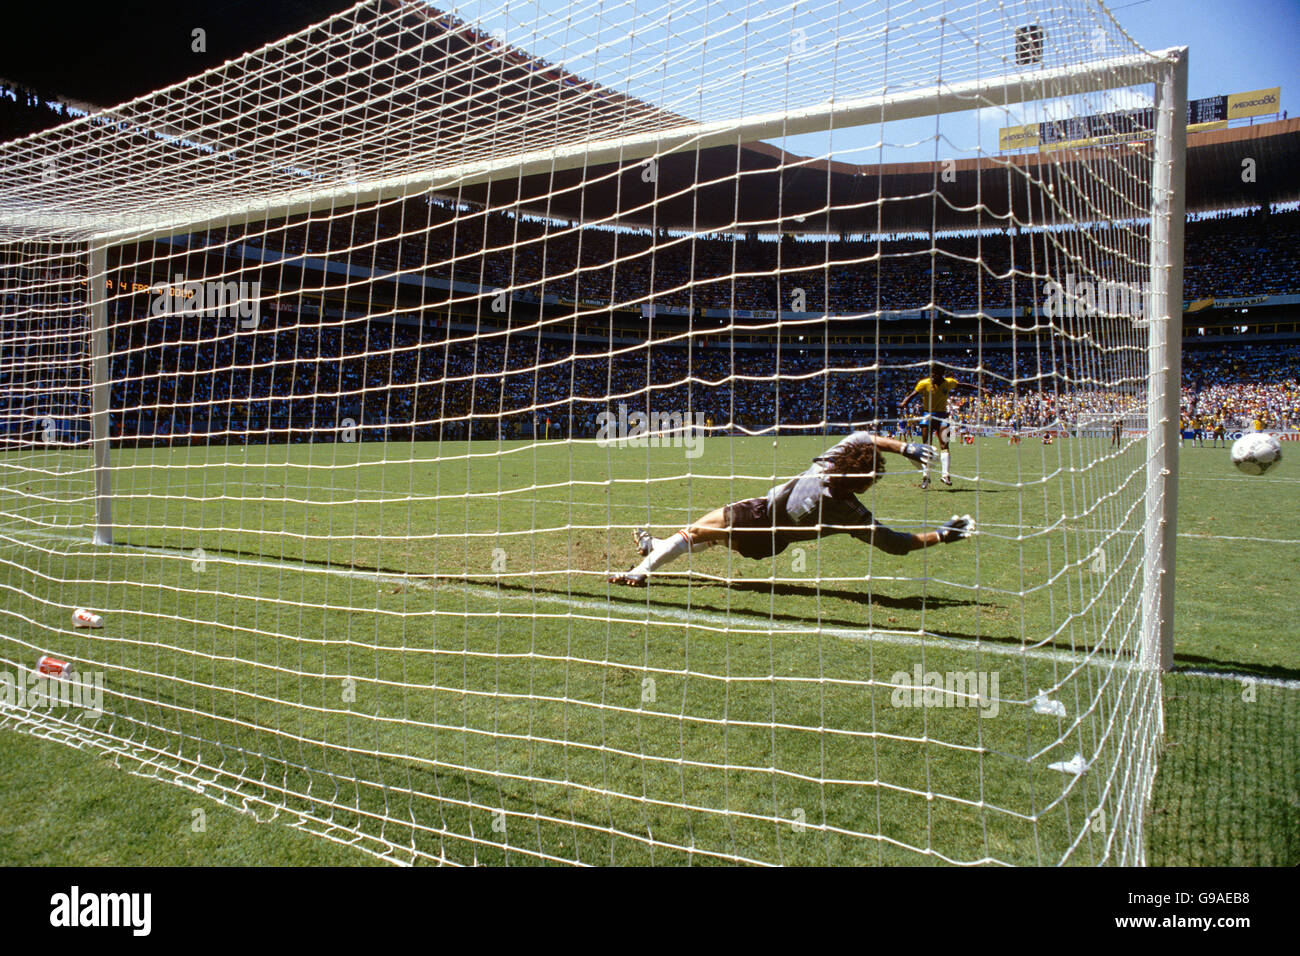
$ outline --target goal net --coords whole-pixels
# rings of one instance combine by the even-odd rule
[[[1143,819],[1161,728],[1160,672],[1170,641],[1185,55],[1142,51],[1096,3],[950,0],[490,3],[443,12],[418,2],[373,0],[177,86],[0,147],[0,719],[10,727],[111,754],[120,765],[398,862],[1131,864],[1143,861]],[[826,521],[789,528],[757,503],[854,430],[883,436],[885,473],[856,496],[867,514],[850,535]],[[750,514],[768,551],[678,533],[728,504],[732,529]],[[975,520],[973,536],[908,552],[869,544],[919,540],[956,514]],[[884,439],[947,446],[924,474]],[[659,556],[642,589],[611,581],[642,561],[638,543]],[[77,626],[77,608],[102,616],[102,627]]]

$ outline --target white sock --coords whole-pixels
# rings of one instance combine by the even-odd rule
[[[941,451],[940,456],[940,460],[943,477],[949,477],[950,451]]]
[[[700,541],[692,540],[689,549],[691,554],[702,552],[712,547],[717,542],[711,541]]]
[[[669,544],[679,537],[685,536],[685,531],[679,531],[668,537],[662,539],[652,537],[652,543],[650,547],[650,553],[653,553],[655,549]],[[707,541],[692,541],[688,550],[692,554],[708,549],[715,542]]]
[[[629,573],[640,574],[650,573],[688,553],[694,553],[707,549],[713,542],[692,542],[684,531],[680,531],[665,539],[656,539],[650,553]]]

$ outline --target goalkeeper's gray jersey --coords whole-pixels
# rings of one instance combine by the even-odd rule
[[[804,540],[828,534],[847,533],[859,540],[892,554],[905,554],[912,548],[912,535],[877,525],[869,510],[855,497],[837,498],[831,496],[828,482],[830,461],[848,444],[866,441],[875,443],[869,432],[855,432],[816,458],[803,474],[771,489],[766,496],[773,525],[779,528],[795,527],[809,529],[778,532],[778,536],[786,540]]]
[[[769,490],[767,498],[771,511],[778,525],[824,526],[826,533],[847,532],[865,541],[872,541],[869,526],[873,524],[871,513],[856,497],[836,498],[830,495],[828,479],[830,463],[842,449],[852,444],[864,442],[875,443],[871,433],[859,431],[851,434],[813,460],[812,464],[803,474]]]

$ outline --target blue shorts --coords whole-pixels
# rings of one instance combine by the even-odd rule
[[[929,427],[942,430],[948,426],[948,422],[943,413],[925,413],[920,420],[920,427]]]

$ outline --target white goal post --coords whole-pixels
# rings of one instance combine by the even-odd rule
[[[1185,223],[1185,177],[1186,123],[1179,119],[1187,114],[1187,50],[1173,50],[1163,69],[1155,76],[1155,148],[1153,157],[1151,267],[1153,293],[1149,343],[1152,370],[1148,406],[1147,582],[1144,586],[1149,649],[1164,671],[1172,667],[1177,504],[1178,449],[1180,442],[1180,404],[1183,283],[1183,234]]]
[[[864,11],[846,0],[675,0],[656,13],[605,0],[475,6],[473,23],[412,0],[366,0],[327,21],[169,89],[0,147],[0,610],[1,725],[113,754],[124,766],[398,862],[1144,864],[1144,823],[1162,731],[1160,672],[1172,666],[1188,51],[1144,51],[1095,3],[903,0]],[[923,491],[899,456],[860,498],[879,524],[921,535],[968,511],[980,529],[972,539],[897,556],[842,536],[786,541],[764,560],[691,539],[643,592],[608,583],[637,559],[626,539],[644,527],[657,549],[706,511],[765,494],[854,429],[945,444]],[[918,419],[902,398],[941,371],[971,388],[934,413],[966,426],[972,442]],[[31,693],[47,658],[69,662],[98,693],[94,707],[60,707]],[[1043,131],[1033,152],[998,150],[998,126]],[[103,615],[103,628],[73,626],[75,607]]]

